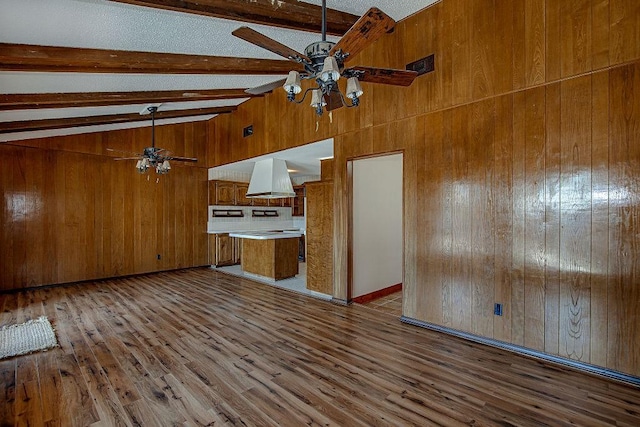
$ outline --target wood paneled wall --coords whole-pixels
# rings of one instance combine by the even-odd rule
[[[150,128],[145,128],[31,140],[0,145],[0,182],[2,206],[0,210],[0,290],[70,282],[203,265],[207,264],[208,249],[206,232],[207,206],[206,132],[206,123],[193,123],[156,127],[156,141],[158,146],[169,149],[177,155],[196,156],[202,160],[195,165],[183,165],[173,162],[171,173],[159,177],[153,172],[146,176],[139,175],[134,167],[134,161],[113,161],[114,153],[106,151],[106,147],[140,153],[144,146],[150,145]]]
[[[509,2],[491,0],[445,0],[399,23],[394,31],[354,58],[352,64],[402,68],[408,63],[434,52],[436,71],[418,78],[409,89],[365,84],[360,108],[335,110],[332,122],[327,115],[318,120],[311,109],[302,105],[288,105],[282,90],[241,105],[238,112],[211,120],[210,132],[215,147],[209,161],[221,164],[330,137],[335,137],[334,296],[343,300],[348,294],[348,159],[399,150],[404,152],[404,248],[405,252],[404,315],[558,355],[640,376],[640,146],[640,3],[635,0],[528,0]],[[493,302],[504,303],[504,316],[493,316]],[[242,139],[242,127],[254,124],[254,136]]]

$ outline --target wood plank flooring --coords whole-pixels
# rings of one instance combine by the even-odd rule
[[[400,323],[396,317],[359,306],[344,307],[208,269],[197,269],[0,295],[0,326],[46,315],[52,320],[61,346],[51,351],[0,361],[0,425],[103,426],[167,425],[252,426],[333,425],[337,426],[516,425],[640,426],[640,389]]]

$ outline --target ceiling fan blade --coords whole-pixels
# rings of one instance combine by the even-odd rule
[[[374,83],[403,86],[410,86],[415,78],[417,77],[418,73],[414,71],[368,67],[357,66],[348,69],[343,72],[347,74],[354,71],[359,75],[358,79],[362,82]],[[365,74],[357,73],[361,72]]]
[[[170,156],[165,158],[168,160],[174,161],[193,162],[197,162],[198,160],[197,158],[181,157],[174,156]]]
[[[342,52],[350,54],[344,62],[347,62],[361,51],[380,37],[394,28],[396,22],[378,8],[373,7],[362,16],[347,32],[333,48],[330,52],[330,55],[334,55],[339,48]]]
[[[283,86],[286,80],[287,79],[282,79],[273,82],[267,83],[263,85],[247,89],[244,91],[248,94],[255,95],[259,95],[270,92],[279,87]]]
[[[107,151],[120,153],[127,154],[135,156],[139,156],[141,155],[133,152],[119,150],[110,148],[106,148]]]
[[[337,89],[335,89],[326,94],[323,95],[324,100],[326,103],[325,107],[327,111],[331,111],[340,108],[344,106],[340,93]]]
[[[241,27],[232,32],[233,35],[255,45],[256,45],[286,58],[297,62],[296,57],[310,62],[309,58],[293,49],[274,40],[248,27]]]
[[[114,158],[113,160],[119,161],[120,160],[130,160],[141,159],[144,157],[140,156],[137,156],[133,157],[128,157]]]

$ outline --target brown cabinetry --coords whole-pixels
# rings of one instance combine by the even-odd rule
[[[304,206],[305,194],[305,186],[294,186],[294,191],[296,195],[292,201],[292,216],[304,216],[305,214]]]
[[[247,198],[246,195],[248,191],[249,183],[218,180],[209,181],[209,205],[236,206],[281,206],[280,199],[274,199],[270,204],[268,199]]]
[[[235,205],[236,187],[235,189],[236,184],[233,182],[225,181],[214,181],[213,189],[214,191],[213,205]]]
[[[248,190],[248,183],[235,183],[235,205],[240,206],[250,206],[252,203],[252,199],[245,197]]]
[[[210,264],[218,267],[240,264],[241,256],[241,239],[230,237],[228,233],[209,234],[209,248],[210,252],[209,261]]]
[[[332,239],[333,233],[333,181],[308,183],[306,189],[307,206],[306,227],[307,252],[306,256],[307,268],[307,289],[327,294],[333,294],[333,243]]]

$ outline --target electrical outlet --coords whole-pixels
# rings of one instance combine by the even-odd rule
[[[502,316],[503,312],[503,304],[501,303],[495,303],[494,306],[494,315],[501,316]]]

